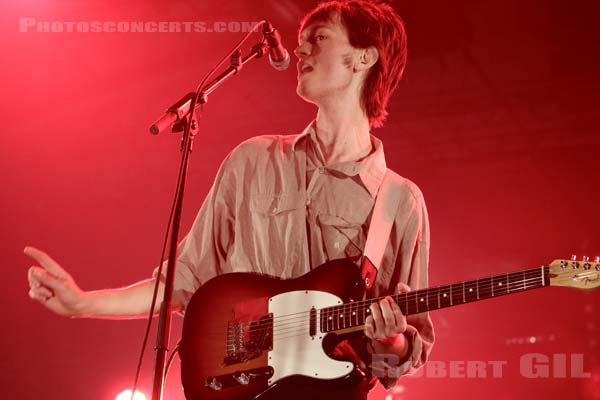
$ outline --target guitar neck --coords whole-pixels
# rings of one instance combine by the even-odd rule
[[[549,286],[549,266],[543,266],[536,268],[442,286],[423,289],[411,292],[391,296],[400,307],[404,315],[411,315],[458,305]],[[321,331],[325,333],[364,326],[366,318],[370,315],[369,305],[384,299],[380,297],[325,308],[320,310]]]

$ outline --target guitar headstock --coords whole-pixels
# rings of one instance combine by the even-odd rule
[[[585,257],[581,260],[577,260],[575,255],[569,260],[554,260],[549,266],[550,286],[562,286],[583,289],[592,289],[600,286],[600,257],[596,257],[594,261],[590,261],[589,257]]]

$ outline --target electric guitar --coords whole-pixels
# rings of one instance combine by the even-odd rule
[[[200,287],[187,306],[179,350],[181,361],[182,382],[187,400],[231,400],[259,398],[264,394],[285,386],[287,382],[301,380],[305,384],[346,380],[356,368],[352,362],[333,359],[328,355],[337,342],[352,332],[361,332],[369,313],[369,306],[382,298],[352,301],[363,297],[360,270],[350,260],[340,259],[331,261],[296,279],[284,280],[251,273],[231,273],[216,277]],[[600,261],[597,257],[594,262],[585,260],[556,260],[546,266],[442,286],[423,289],[392,296],[405,316],[549,286],[562,286],[584,289],[600,287]]]

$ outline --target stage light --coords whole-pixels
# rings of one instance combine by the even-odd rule
[[[131,400],[131,397],[132,391],[129,389],[123,391],[116,396],[115,400]],[[133,400],[146,400],[146,396],[141,392],[136,390],[133,397]]]

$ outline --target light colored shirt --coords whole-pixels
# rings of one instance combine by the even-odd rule
[[[179,244],[174,297],[185,305],[201,284],[218,275],[231,272],[254,272],[287,279],[301,276],[329,260],[360,256],[363,250],[376,195],[386,171],[382,141],[371,135],[373,151],[363,159],[326,165],[315,136],[314,124],[310,124],[301,135],[255,137],[241,144],[225,159],[189,233]],[[394,294],[398,282],[404,282],[414,290],[427,287],[427,272],[429,245],[429,227],[427,213],[421,192],[413,182],[402,179],[403,194],[372,292],[373,297]],[[427,312],[407,317],[407,334],[412,351],[403,365],[387,366],[398,376],[422,365],[426,360],[434,341],[433,328]],[[364,360],[364,348],[355,351]]]

